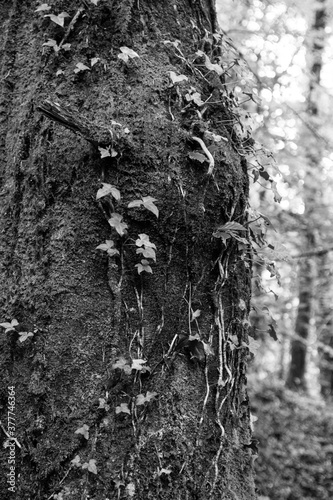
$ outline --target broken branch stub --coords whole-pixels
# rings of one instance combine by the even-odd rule
[[[91,122],[81,115],[68,107],[64,107],[57,103],[46,100],[43,103],[37,106],[37,110],[52,120],[80,135],[96,147],[106,147],[112,144],[128,142],[128,130],[119,124],[113,125],[109,128],[104,127]]]

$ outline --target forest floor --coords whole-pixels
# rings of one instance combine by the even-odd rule
[[[324,403],[320,398],[315,398],[288,390],[281,384],[270,384],[266,382],[257,385],[250,395],[252,413],[257,419],[254,424],[254,436],[259,442],[259,456],[255,462],[257,491],[259,500],[333,500],[333,405]],[[253,388],[255,384],[249,383]]]

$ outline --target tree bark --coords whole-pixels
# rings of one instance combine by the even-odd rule
[[[10,489],[9,448],[1,448],[1,498],[67,499],[254,499],[249,403],[246,390],[247,316],[249,309],[251,268],[250,251],[231,237],[224,243],[212,234],[225,222],[245,223],[249,181],[241,143],[234,131],[222,76],[206,68],[205,57],[223,66],[223,51],[211,33],[217,30],[213,0],[147,0],[53,1],[50,10],[36,12],[36,2],[5,1],[0,7],[1,86],[0,103],[1,243],[1,322],[16,320],[20,325],[2,329],[0,340],[2,423],[6,432],[8,406],[15,411],[14,491]],[[206,105],[201,107],[185,97],[194,87]],[[225,138],[209,151],[214,163],[202,146],[214,146],[207,131]],[[114,190],[96,201],[96,192],[103,183]],[[181,83],[172,83],[171,72],[188,77]],[[130,48],[134,51],[127,61],[118,57]],[[114,247],[108,254],[95,247],[108,244]],[[59,13],[68,12],[63,29]],[[195,55],[198,50],[205,51],[206,57]],[[4,440],[13,444],[2,428]],[[75,19],[66,34],[66,26]]]

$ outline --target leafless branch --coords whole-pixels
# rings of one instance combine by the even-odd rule
[[[306,252],[301,253],[294,256],[291,257],[295,259],[296,259],[308,257],[313,256],[321,256],[333,251],[333,246],[325,248],[322,249],[314,250],[313,250]]]

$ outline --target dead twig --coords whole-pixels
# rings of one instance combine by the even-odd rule
[[[91,143],[96,147],[107,147],[111,145],[118,145],[127,146],[133,149],[133,146],[130,140],[130,133],[128,128],[119,123],[112,121],[110,128],[107,128],[90,121],[75,111],[68,107],[61,106],[59,103],[46,100],[37,106],[37,110],[46,116],[51,120],[60,124],[78,134]]]
[[[59,45],[59,50],[60,50],[68,38],[76,23],[79,18],[84,11],[85,9],[84,7],[80,7],[73,18],[68,26],[65,34],[62,40]]]

